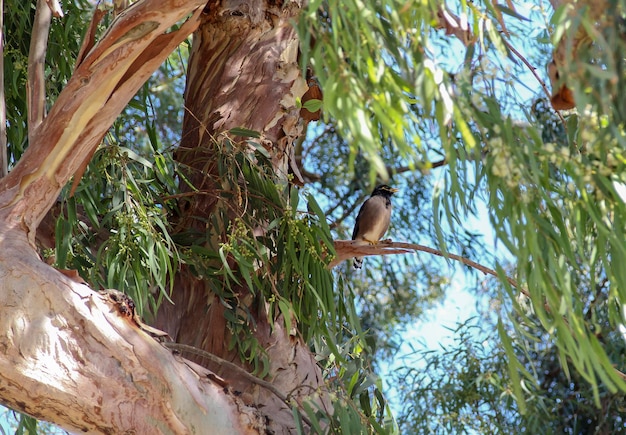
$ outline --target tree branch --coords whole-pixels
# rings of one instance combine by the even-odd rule
[[[239,398],[211,380],[201,377],[145,332],[106,294],[98,293],[60,273],[40,260],[29,244],[24,233],[2,226],[0,230],[0,403],[38,418],[52,422],[71,432],[100,433],[205,433],[208,427],[216,433],[265,433],[265,424],[256,409],[245,406]]]
[[[135,3],[116,19],[100,41],[84,56],[67,85],[58,97],[49,114],[33,133],[29,146],[17,165],[8,175],[0,180],[0,215],[4,210],[7,219],[19,221],[28,231],[30,240],[34,244],[35,229],[47,211],[55,201],[62,187],[86,165],[109,127],[140,87],[178,45],[197,28],[205,0],[182,1],[178,0],[143,0]],[[182,20],[182,25],[172,30]]]
[[[413,171],[422,169],[418,167],[403,166],[397,167],[387,166],[387,171],[391,174],[399,174]],[[442,167],[448,164],[448,160],[444,158],[438,161],[430,163],[430,166],[426,169],[430,170]]]
[[[417,244],[398,242],[393,242],[389,239],[380,242],[376,245],[362,245],[360,241],[338,240],[334,240],[334,245],[337,256],[327,267],[332,268],[344,261],[355,256],[389,255],[410,253],[413,251],[419,251],[458,261],[483,273],[499,278],[501,277],[496,271],[464,257],[455,254],[445,253],[439,250],[425,246]],[[530,293],[513,279],[507,276],[507,282],[525,296],[531,298]],[[626,374],[614,367],[615,373],[624,380],[626,380]],[[551,312],[550,307],[546,305],[546,309]],[[569,325],[565,317],[566,324]]]
[[[458,261],[483,273],[497,277],[501,277],[496,271],[464,257],[455,254],[445,253],[439,250],[422,245],[409,243],[397,242],[393,242],[390,239],[381,241],[375,245],[363,245],[361,241],[339,240],[334,241],[334,246],[337,256],[336,258],[332,260],[328,267],[333,268],[343,261],[358,256],[386,255],[403,254],[419,251]],[[507,276],[508,283],[526,296],[530,297],[528,291],[520,286],[516,281]]]
[[[34,133],[45,117],[45,102],[46,98],[45,87],[45,60],[48,38],[52,15],[51,9],[45,0],[38,0],[37,3],[30,43],[28,65],[28,79],[26,84],[28,111],[28,131],[29,143],[32,143]]]
[[[211,353],[189,345],[179,343],[167,342],[161,343],[166,347],[173,350],[190,353],[203,358],[217,365],[225,368],[230,372],[245,379],[250,382],[260,386],[268,390],[281,400],[287,407],[291,407],[293,404],[289,402],[289,398],[271,383],[261,379],[253,375],[242,368],[231,362],[223,359]],[[312,426],[311,422],[305,415],[301,414],[300,416],[304,422],[310,426]]]

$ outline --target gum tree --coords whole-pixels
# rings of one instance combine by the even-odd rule
[[[8,4],[5,28],[29,36],[29,47],[7,30],[9,70],[6,175],[0,181],[0,400],[8,406],[74,431],[183,433],[213,428],[217,432],[377,431],[394,430],[378,381],[367,371],[372,347],[357,318],[368,311],[355,305],[356,287],[344,284],[349,272],[331,273],[341,260],[356,254],[404,253],[413,249],[444,255],[484,272],[487,268],[451,253],[457,248],[472,253],[472,238],[462,227],[463,219],[474,212],[477,197],[487,203],[496,235],[517,262],[506,272],[496,260],[489,271],[500,277],[504,310],[497,325],[510,373],[503,391],[525,412],[525,383],[537,383],[520,346],[511,345],[529,328],[553,344],[564,374],[573,370],[594,389],[599,384],[611,392],[626,390],[621,370],[605,351],[598,328],[617,329],[623,320],[623,146],[623,42],[619,28],[623,5],[612,1],[601,16],[564,1],[537,40],[553,35],[559,56],[553,85],[568,90],[567,101],[586,111],[561,115],[518,97],[508,68],[535,68],[515,47],[528,23],[518,10],[491,2],[463,4],[453,11],[436,2],[420,2],[181,1],[114,2],[109,11],[98,8],[83,23],[85,4],[69,4],[64,18],[59,4],[40,0],[33,10]],[[347,233],[345,219],[357,205],[355,190],[392,176],[420,201],[432,225],[418,224],[409,200],[399,208],[403,221],[415,225],[397,232],[413,243],[358,247],[332,238]],[[173,71],[185,65],[184,113],[179,137],[166,125],[137,126]],[[434,279],[418,261],[405,259],[385,268],[384,278],[397,290],[411,289],[410,277]],[[595,322],[578,291],[596,287],[599,280],[610,282],[598,305],[603,322]],[[465,60],[453,66],[439,64],[444,40]],[[382,275],[371,272],[362,282],[378,289],[375,297],[409,298],[377,287]],[[437,250],[415,245],[415,226],[427,231]],[[163,115],[172,108],[162,94],[158,111]],[[66,25],[48,32],[53,14]],[[535,73],[531,87],[541,93],[543,79]],[[327,193],[326,201],[318,201],[311,191]],[[594,44],[581,44],[580,28]],[[578,56],[560,56],[572,45]],[[548,125],[566,133],[549,136]],[[320,108],[324,122],[313,124]],[[184,60],[168,57],[176,50]],[[336,200],[338,208],[321,208]]]

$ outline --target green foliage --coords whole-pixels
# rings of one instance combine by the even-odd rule
[[[600,275],[606,274],[614,285],[611,298],[620,308],[625,300],[619,289],[625,284],[619,262],[623,253],[623,233],[624,203],[617,190],[623,179],[624,166],[617,140],[611,138],[608,131],[613,129],[596,118],[582,119],[567,126],[576,128],[578,133],[572,136],[569,147],[556,147],[552,144],[543,144],[538,133],[532,129],[516,128],[498,112],[493,117],[500,115],[502,136],[489,139],[490,151],[483,174],[488,184],[492,220],[498,236],[517,260],[517,279],[528,288],[538,320],[543,328],[556,338],[565,364],[571,364],[594,386],[599,380],[611,390],[626,388],[623,379],[615,370],[615,361],[610,361],[595,343],[590,324],[582,316],[585,298],[581,286],[581,279],[590,279],[593,286]],[[623,321],[621,309],[613,309],[608,305],[608,318],[614,329]]]
[[[5,94],[7,113],[7,122],[10,127],[7,131],[8,151],[8,160],[10,167],[17,162],[28,144],[26,83],[27,77],[29,47],[35,12],[35,1],[8,0],[4,2],[4,79]],[[91,17],[92,3],[87,0],[78,0],[62,4],[65,16],[62,20],[53,18],[48,39],[48,49],[46,55],[45,77],[46,81],[46,108],[51,106],[73,72],[75,59],[78,53],[86,26]]]
[[[205,233],[177,234],[177,240],[185,240],[181,250],[183,261],[208,283],[209,287],[220,298],[231,335],[230,347],[238,349],[241,358],[250,363],[259,376],[265,376],[268,362],[254,335],[258,313],[255,307],[267,305],[269,318],[282,323],[287,331],[301,335],[312,347],[331,382],[328,387],[333,393],[333,414],[327,409],[319,409],[311,403],[304,405],[304,412],[322,434],[321,426],[330,427],[332,431],[353,433],[365,430],[371,433],[393,432],[395,426],[382,391],[382,382],[374,372],[371,359],[372,353],[367,334],[362,331],[353,293],[343,280],[339,293],[327,266],[334,252],[329,225],[322,210],[314,197],[287,184],[277,181],[272,164],[263,148],[254,142],[255,133],[236,128],[237,135],[252,138],[243,143],[233,143],[227,140],[214,144],[218,171],[213,177],[219,181],[221,189],[219,193],[223,209],[215,213],[225,225],[208,225]],[[294,414],[299,420],[302,409],[294,409]]]
[[[49,423],[37,420],[27,415],[14,412],[7,409],[0,409],[0,434],[7,435],[11,433],[17,435],[34,435],[38,434],[45,435],[56,435],[67,434],[67,432],[62,430],[55,426]]]
[[[367,335],[359,328],[359,319],[354,306],[349,306],[350,318],[343,322],[342,329],[336,332],[335,343],[330,345],[327,337],[319,335],[313,338],[313,347],[328,379],[327,388],[333,392],[332,399],[333,412],[331,414],[328,409],[321,409],[311,403],[304,403],[305,413],[314,424],[315,433],[397,433],[397,426],[385,395],[381,379],[376,373],[372,358],[374,354]],[[344,300],[353,300],[356,295],[347,288],[345,281],[340,281],[339,285]],[[320,429],[321,425],[327,427],[326,432]]]
[[[430,93],[426,106],[432,102],[437,88],[431,69],[425,65],[421,45],[424,41],[423,34],[415,24],[432,15],[429,6],[392,1],[358,2],[312,1],[297,26],[302,39],[301,49],[304,65],[311,64],[324,93],[323,108],[327,117],[332,117],[333,124],[346,140],[352,144],[349,165],[353,168],[356,152],[360,151],[371,164],[369,177],[372,182],[376,174],[387,175],[385,164],[379,153],[381,140],[391,140],[398,148],[402,157],[414,163],[424,156],[420,154],[419,137],[412,129],[417,120],[416,114],[411,111],[411,105],[415,103],[415,87],[424,86]]]
[[[455,332],[455,343],[439,352],[427,351],[412,357],[407,365],[399,369],[395,375],[402,410],[398,418],[401,433],[432,433],[436,434],[459,433],[509,433],[505,429],[513,429],[518,415],[507,372],[507,365],[502,349],[485,347],[487,337],[481,337],[484,333],[475,324],[469,323],[458,327]]]
[[[73,197],[69,196],[69,185],[64,192],[59,204],[61,212],[57,221],[55,231],[56,248],[54,254],[55,265],[60,268],[76,269],[94,288],[114,288],[125,292],[133,298],[139,313],[150,319],[164,298],[169,298],[179,261],[178,250],[170,235],[169,215],[176,207],[175,197],[178,190],[177,173],[171,150],[163,145],[174,140],[174,132],[179,130],[182,119],[171,106],[182,101],[182,89],[176,83],[162,84],[163,77],[179,74],[181,70],[180,53],[176,52],[132,100],[124,116],[113,127],[92,159]]]
[[[481,309],[481,317],[459,325],[455,331],[455,340],[441,352],[424,351],[407,358],[395,373],[394,380],[399,386],[399,397],[394,399],[403,406],[397,418],[402,433],[544,433],[551,434],[622,433],[626,427],[623,415],[625,403],[623,393],[610,391],[602,382],[596,388],[576,370],[568,372],[562,362],[562,355],[549,334],[540,328],[533,313],[532,301],[525,297],[517,297],[518,311],[514,318],[501,319],[512,307],[494,305],[498,299],[503,301],[502,289],[493,279],[482,290],[487,292],[489,303]],[[594,288],[588,288],[589,282],[584,282],[585,317],[592,320],[594,335],[613,361],[623,365],[626,345],[622,332],[613,331],[606,316],[609,297],[608,281],[604,279]],[[499,323],[501,332],[512,336],[506,346],[499,346],[495,328]],[[519,402],[514,399],[516,387],[522,387],[526,412],[522,414]],[[510,359],[516,360],[525,376],[520,379],[512,375]],[[599,411],[596,402],[599,398],[601,406]],[[502,324],[515,325],[506,327],[504,331]]]
[[[38,433],[38,427],[37,429],[38,424],[37,420],[32,417],[22,414],[20,417],[20,421],[15,433],[17,435],[23,435],[34,434]]]
[[[312,197],[308,197],[306,212],[300,206],[300,195],[297,189],[276,181],[271,163],[258,145],[252,153],[240,145],[227,142],[217,145],[219,172],[215,176],[223,187],[220,196],[228,210],[217,213],[225,224],[208,226],[207,233],[186,238],[194,241],[186,245],[183,251],[184,261],[200,276],[209,279],[211,287],[227,309],[227,316],[234,339],[246,359],[255,359],[259,351],[250,340],[255,327],[255,313],[249,311],[249,304],[240,300],[241,289],[244,285],[258,301],[254,305],[268,303],[270,318],[277,319],[281,316],[288,332],[297,324],[299,332],[308,340],[314,331],[319,334],[319,323],[333,325],[345,314],[342,307],[337,305],[330,272],[326,266],[330,260],[334,249],[327,224],[320,208]],[[331,340],[333,334],[325,332]],[[178,239],[186,236],[178,233]]]
[[[207,230],[173,231],[169,219],[180,215],[176,202],[186,175],[171,159],[181,127],[183,74],[188,47],[182,47],[139,93],[98,150],[73,198],[63,192],[56,229],[55,266],[76,269],[96,287],[112,287],[129,292],[144,315],[153,312],[170,291],[177,265],[184,264],[203,279],[224,305],[235,348],[263,375],[267,367],[253,336],[259,306],[268,305],[270,317],[303,336],[315,351],[336,396],[334,415],[305,403],[305,413],[320,433],[324,424],[337,433],[390,432],[396,430],[376,372],[380,356],[391,356],[400,345],[402,328],[442,295],[451,278],[444,275],[445,264],[414,256],[399,261],[367,259],[368,270],[357,276],[343,268],[333,275],[326,267],[333,254],[332,237],[348,238],[354,212],[379,178],[401,187],[391,230],[394,238],[426,243],[492,262],[465,223],[484,201],[500,249],[505,248],[515,261],[509,272],[520,286],[514,289],[506,282],[502,259],[497,265],[503,285],[495,297],[502,307],[482,343],[472,328],[459,328],[456,344],[440,354],[423,354],[422,366],[398,372],[397,385],[407,404],[398,422],[402,432],[509,432],[515,429],[577,433],[623,430],[624,359],[624,340],[618,332],[626,320],[625,224],[626,126],[623,19],[615,19],[590,34],[594,44],[582,48],[563,75],[574,92],[579,111],[559,120],[538,93],[540,87],[511,48],[525,49],[539,72],[549,60],[547,18],[540,4],[521,13],[486,2],[461,2],[453,12],[464,17],[476,40],[466,47],[436,29],[438,1],[404,2],[396,0],[311,0],[298,21],[303,69],[311,65],[324,93],[323,101],[311,100],[304,105],[313,112],[321,105],[326,124],[310,127],[310,137],[296,152],[313,184],[301,192],[275,175],[266,150],[257,141],[259,133],[242,127],[229,132],[245,139],[244,143],[217,143],[218,162],[215,177],[220,202],[215,215],[203,217]],[[28,44],[33,15],[32,5],[12,1],[6,7],[6,82],[10,163],[16,162],[27,146],[25,86]],[[53,20],[47,63],[48,104],[52,103],[71,73],[90,7],[88,2],[70,2],[63,21]],[[551,22],[554,43],[574,27],[594,28],[588,17],[569,16],[560,10]],[[609,15],[624,18],[625,1],[610,1]]]
[[[477,200],[485,200],[498,242],[517,260],[514,275],[521,288],[507,290],[504,300],[515,301],[521,289],[529,292],[533,315],[520,313],[519,303],[510,302],[500,326],[500,340],[510,364],[510,390],[519,403],[515,411],[523,413],[532,394],[524,390],[524,383],[536,383],[537,373],[528,370],[516,345],[523,330],[541,331],[553,346],[566,376],[579,376],[590,385],[595,406],[601,406],[600,387],[613,394],[626,391],[626,384],[618,371],[626,369],[609,344],[596,339],[597,327],[585,314],[587,294],[604,276],[610,283],[603,313],[608,331],[615,331],[624,321],[626,277],[624,270],[625,210],[624,103],[621,90],[625,84],[623,22],[618,18],[590,32],[595,44],[583,47],[563,74],[573,90],[581,113],[567,115],[564,123],[546,115],[545,106],[521,97],[518,90],[534,80],[507,44],[526,48],[541,9],[530,10],[531,21],[517,13],[509,13],[505,20],[509,34],[497,31],[503,22],[493,4],[461,4],[454,13],[465,14],[478,41],[466,51],[465,63],[445,66],[437,62],[438,52],[425,50],[428,43],[439,44],[429,30],[436,6],[423,3],[403,10],[404,4],[390,2],[328,2],[312,2],[298,28],[304,40],[303,57],[311,64],[324,92],[324,112],[351,147],[350,167],[358,171],[357,159],[360,152],[371,162],[370,173],[385,174],[384,148],[377,143],[390,138],[402,162],[423,167],[434,154],[444,155],[447,163],[434,194],[433,214],[439,247],[452,250],[446,239],[448,232],[458,233],[464,218],[474,212]],[[554,39],[571,37],[564,28],[595,28],[588,16],[556,14]],[[426,125],[432,123],[439,136],[427,146],[417,126],[416,113]],[[611,1],[608,17],[623,17],[625,8],[624,1]],[[533,39],[540,43],[547,40],[545,29]],[[520,325],[520,318],[532,318],[530,325]],[[397,39],[390,43],[388,27]],[[538,63],[548,64],[546,57],[538,57]]]
[[[111,144],[102,147],[96,154],[75,197],[67,197],[61,202],[62,213],[56,223],[56,252],[55,263],[57,267],[75,269],[96,288],[114,288],[128,293],[135,302],[139,313],[154,313],[162,298],[170,293],[177,260],[176,248],[170,237],[166,214],[171,203],[162,199],[168,194],[168,185],[173,183],[172,168],[164,155],[157,153],[151,155],[154,165],[130,149]]]

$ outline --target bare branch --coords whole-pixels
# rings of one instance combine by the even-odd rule
[[[37,3],[29,50],[28,69],[28,78],[26,86],[27,92],[28,114],[28,131],[29,143],[32,142],[35,130],[39,127],[46,115],[45,110],[45,60],[48,38],[52,15],[51,9],[45,0],[38,0]]]
[[[444,158],[444,159],[434,162],[430,162],[430,165],[425,168],[406,166],[395,167],[391,166],[387,166],[387,171],[392,174],[398,174],[415,171],[430,170],[442,167],[448,164],[448,160]]]
[[[343,261],[358,256],[386,255],[403,254],[419,251],[458,261],[483,273],[497,277],[501,277],[496,271],[459,255],[449,253],[445,253],[439,250],[422,245],[409,243],[397,242],[393,242],[389,239],[381,241],[375,245],[363,245],[361,241],[338,240],[334,241],[334,245],[337,256],[329,265],[328,268],[333,268]],[[508,283],[526,296],[530,297],[528,291],[520,286],[516,281],[507,276]]]

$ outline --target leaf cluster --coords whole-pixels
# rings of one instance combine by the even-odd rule
[[[64,269],[75,269],[96,288],[114,288],[129,294],[135,302],[139,313],[147,315],[155,312],[162,299],[169,297],[178,258],[177,249],[169,234],[167,215],[172,203],[165,200],[174,184],[171,157],[154,151],[150,157],[152,163],[131,149],[115,143],[112,133],[105,144],[97,151],[74,196],[65,195],[60,204],[61,212],[56,222],[55,235],[56,246],[54,260],[57,267]]]
[[[27,2],[10,0],[5,2],[4,13],[4,84],[7,113],[7,127],[8,159],[10,167],[17,162],[28,145],[27,112],[27,98],[26,94],[27,74],[29,63],[29,50],[35,13],[35,2]],[[51,106],[73,72],[75,59],[82,43],[83,33],[91,16],[91,3],[87,0],[76,0],[63,5],[65,16],[63,20],[53,19],[48,37],[48,48],[45,61],[46,107]]]

